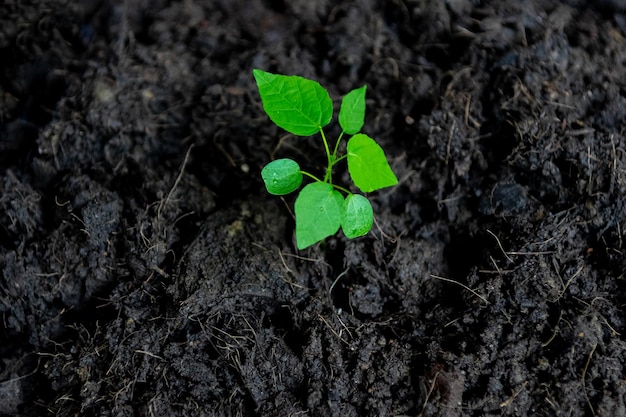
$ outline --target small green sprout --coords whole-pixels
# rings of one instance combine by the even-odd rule
[[[333,104],[328,92],[317,82],[298,76],[287,76],[254,69],[253,72],[265,112],[277,126],[297,136],[309,136],[320,133],[327,158],[327,166],[323,179],[300,169],[299,165],[291,159],[279,159],[271,162],[264,167],[261,174],[268,192],[274,195],[285,195],[295,191],[302,185],[303,175],[315,180],[303,187],[295,201],[296,241],[298,249],[303,249],[333,235],[341,228],[346,236],[351,239],[365,235],[370,231],[373,223],[373,211],[370,201],[361,194],[356,194],[332,182],[333,168],[339,162],[346,159],[350,176],[354,184],[361,192],[366,193],[397,184],[398,180],[389,165],[383,150],[372,138],[360,132],[364,124],[366,86],[355,89],[344,96],[341,103],[338,119],[342,131],[332,150],[325,135],[323,128],[330,123],[333,112]],[[338,155],[340,142],[345,134],[352,135],[347,143],[345,155]]]

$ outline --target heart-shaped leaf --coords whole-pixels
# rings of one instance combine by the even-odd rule
[[[338,231],[342,221],[344,213],[344,201],[343,196],[328,183],[320,182],[314,182],[304,187],[297,198],[295,204],[296,230],[296,244],[299,249],[303,249],[325,238],[334,234]]]
[[[266,72],[255,68],[253,72],[262,101],[265,112],[276,125],[295,135],[302,136],[309,136],[318,132],[331,121],[333,109],[332,101],[327,91],[317,82],[298,76],[288,76]]]
[[[355,185],[363,192],[369,192],[397,184],[398,180],[389,165],[383,150],[373,139],[364,134],[356,134],[349,139],[347,146],[347,155],[348,169],[351,177]]]

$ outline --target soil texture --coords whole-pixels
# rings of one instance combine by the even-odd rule
[[[447,0],[136,0],[10,0],[0,3],[0,416],[626,416],[626,6],[619,0]],[[275,127],[263,112],[251,69],[313,78],[327,88],[336,102],[349,90],[368,84],[365,131],[384,148],[400,184],[371,194],[377,223],[367,236],[349,241],[340,234],[301,252],[294,245],[293,197],[268,196],[260,176],[261,167],[273,159],[290,156],[311,172],[323,172],[325,157],[319,137],[296,138]],[[337,168],[336,178],[349,179],[345,168]]]

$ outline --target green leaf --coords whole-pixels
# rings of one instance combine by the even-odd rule
[[[349,139],[347,146],[347,160],[349,173],[355,185],[363,192],[369,192],[390,186],[396,185],[398,182],[397,178],[391,169],[388,163],[383,150],[373,139],[364,134],[356,134]]]
[[[266,72],[255,68],[253,72],[262,101],[265,112],[276,125],[295,135],[302,136],[309,136],[316,133],[330,122],[333,110],[332,101],[327,91],[317,82],[298,76],[288,76]]]
[[[358,89],[354,89],[344,96],[342,101],[338,118],[340,126],[345,133],[353,135],[359,132],[363,126],[365,114],[365,102],[366,84]]]
[[[283,195],[291,193],[301,185],[303,178],[299,165],[294,160],[284,158],[276,160],[269,163],[261,170],[261,175],[265,183],[266,188],[269,193],[275,195]]]
[[[344,200],[342,195],[329,184],[324,182],[314,182],[304,187],[297,198],[295,204],[296,230],[296,242],[298,249],[303,249],[334,234],[338,231],[342,221],[344,213]]]
[[[371,204],[367,198],[359,194],[351,194],[346,197],[344,204],[345,214],[341,227],[344,233],[350,239],[365,235],[370,231],[373,223],[373,210]]]

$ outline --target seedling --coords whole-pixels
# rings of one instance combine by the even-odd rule
[[[268,192],[275,195],[285,195],[295,191],[302,185],[304,175],[314,180],[302,188],[295,202],[296,244],[299,249],[303,249],[336,233],[341,228],[346,237],[355,238],[367,234],[371,229],[373,222],[373,212],[371,204],[365,196],[353,193],[343,187],[333,183],[333,167],[346,158],[350,176],[354,184],[361,192],[366,193],[397,184],[398,180],[389,165],[383,150],[372,138],[360,132],[364,123],[366,85],[351,91],[342,98],[338,119],[342,131],[331,150],[323,128],[332,120],[333,104],[328,92],[319,83],[302,77],[279,75],[254,68],[253,72],[265,112],[277,126],[297,136],[309,136],[319,133],[322,139],[327,159],[327,167],[322,179],[301,169],[297,162],[290,159],[279,159],[271,162],[263,168],[261,174]],[[341,141],[345,135],[351,135],[347,143],[345,156],[338,154]]]

